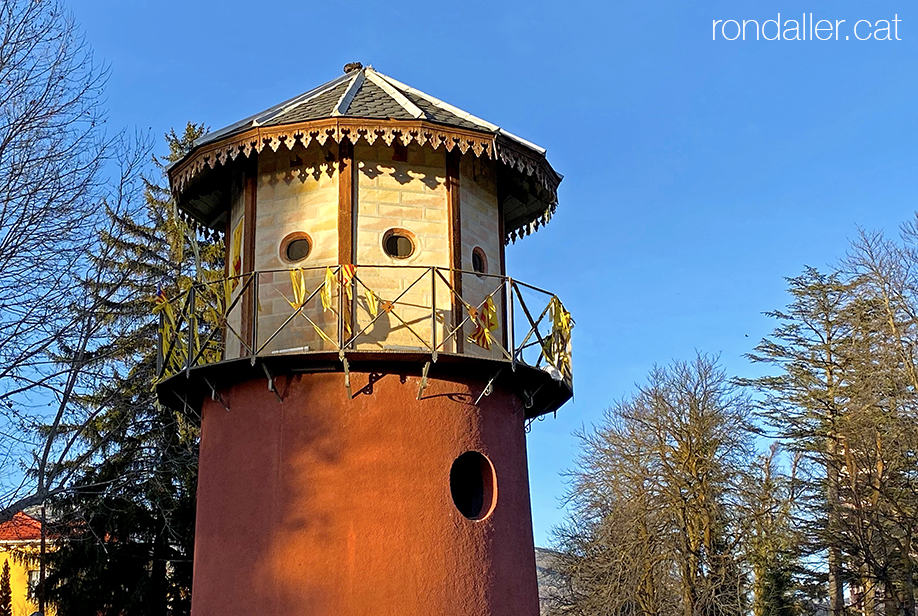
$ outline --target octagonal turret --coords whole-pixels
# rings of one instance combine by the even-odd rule
[[[534,415],[553,410],[570,396],[569,316],[554,295],[507,277],[503,246],[546,225],[556,208],[559,176],[547,161],[545,150],[494,125],[368,67],[354,63],[340,77],[271,108],[202,137],[185,157],[169,167],[169,179],[181,212],[191,224],[226,237],[226,283],[199,286],[183,305],[186,323],[197,327],[217,313],[211,337],[192,336],[183,346],[180,326],[162,346],[162,376],[217,363],[248,359],[269,363],[319,355],[346,362],[381,356],[468,358],[535,369],[522,387]]]

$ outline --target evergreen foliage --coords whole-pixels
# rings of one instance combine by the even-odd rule
[[[771,451],[744,465],[741,434],[748,428],[735,421],[707,431],[728,417],[717,370],[703,378],[683,378],[680,374],[703,376],[702,365],[653,371],[646,386],[608,412],[605,423],[583,435],[584,454],[572,476],[571,518],[559,531],[562,568],[571,584],[553,606],[554,614],[675,616],[751,613],[755,616],[791,616],[809,614],[881,616],[916,613],[918,496],[918,236],[918,216],[897,239],[862,232],[841,264],[824,272],[810,267],[788,281],[789,304],[768,314],[777,322],[773,332],[756,346],[749,359],[772,370],[768,375],[732,381],[754,399],[753,432],[772,441]]]
[[[773,444],[769,453],[760,457],[749,474],[748,488],[745,506],[748,524],[745,545],[746,555],[752,574],[752,606],[754,616],[793,616],[810,611],[801,610],[801,590],[794,578],[800,566],[799,551],[800,533],[795,530],[792,515],[795,507],[796,467],[795,463],[789,474],[781,473],[775,459],[780,448]]]
[[[114,430],[117,436],[101,445],[98,463],[79,478],[74,489],[52,503],[59,519],[54,530],[62,536],[58,550],[49,555],[50,572],[41,593],[57,606],[60,616],[173,615],[189,613],[197,464],[198,429],[196,419],[169,410],[158,403],[155,392],[158,321],[153,315],[154,299],[160,289],[170,298],[189,288],[196,280],[222,276],[223,243],[202,241],[178,216],[167,187],[146,180],[145,204],[135,216],[111,214],[116,225],[102,240],[116,251],[117,258],[105,265],[124,274],[120,288],[113,291],[87,283],[90,292],[114,296],[102,308],[121,333],[109,345],[113,376],[85,402],[106,406],[84,438],[90,439]],[[204,131],[201,125],[188,124],[182,134],[168,133],[169,156],[155,161],[160,169],[181,157]]]

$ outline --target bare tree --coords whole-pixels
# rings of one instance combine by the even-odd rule
[[[118,146],[118,176],[96,206],[106,217],[83,225],[83,230],[92,240],[84,243],[85,252],[73,254],[75,267],[67,272],[75,278],[68,303],[57,318],[53,339],[36,359],[42,363],[41,378],[6,395],[8,400],[17,402],[0,409],[0,428],[7,440],[2,452],[4,464],[0,482],[0,522],[24,508],[44,503],[47,499],[69,488],[71,480],[90,464],[119,426],[107,425],[104,429],[97,420],[108,408],[107,401],[91,395],[121,367],[111,351],[111,344],[119,338],[121,324],[105,309],[123,294],[127,275],[110,266],[116,251],[100,239],[117,227],[116,217],[131,217],[142,204],[143,181],[140,173],[151,152],[146,141]],[[28,404],[32,400],[40,400],[42,404]]]
[[[105,347],[112,325],[100,308],[107,301],[106,293],[116,294],[119,282],[106,267],[101,241],[112,210],[125,214],[139,202],[140,172],[149,155],[149,144],[126,146],[123,140],[105,138],[100,98],[105,75],[69,14],[57,0],[0,0],[0,522],[24,507],[41,502],[63,488],[82,463],[90,461],[94,452],[82,446],[80,436],[90,429],[101,405],[84,397],[112,366],[105,361]],[[108,289],[99,294],[89,288]]]
[[[849,355],[855,377],[851,390],[851,404],[840,434],[846,464],[839,489],[846,505],[843,530],[853,566],[860,574],[852,586],[857,589],[856,598],[865,613],[876,613],[880,598],[886,613],[916,613],[915,583],[916,565],[915,534],[918,523],[918,464],[914,461],[918,445],[918,357],[918,249],[915,222],[906,226],[899,242],[877,233],[862,233],[853,246],[845,265],[852,282],[851,315],[853,335]]]
[[[747,421],[749,402],[730,382],[712,357],[700,355],[693,361],[654,369],[635,395],[613,406],[599,428],[581,435],[585,450],[573,475],[571,520],[558,533],[563,554],[561,570],[571,579],[568,600],[558,599],[557,613],[659,616],[740,615],[747,607],[745,574],[738,560],[742,538],[738,499],[744,471],[752,460]]]
[[[77,290],[74,271],[92,238],[86,230],[105,213],[99,211],[101,176],[107,148],[100,127],[102,120],[99,97],[104,77],[73,22],[57,1],[49,0],[0,0],[0,403],[9,404],[21,392],[41,385],[47,376],[47,352],[57,341],[66,317],[64,310]]]

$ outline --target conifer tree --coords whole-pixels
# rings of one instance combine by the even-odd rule
[[[120,326],[120,335],[110,343],[109,355],[114,358],[111,379],[91,395],[87,403],[107,406],[86,438],[115,431],[118,436],[103,444],[99,463],[81,477],[76,488],[53,504],[60,517],[58,529],[66,538],[51,558],[50,572],[42,593],[57,605],[59,615],[172,615],[189,613],[196,485],[198,429],[195,419],[160,406],[153,389],[156,377],[158,321],[153,315],[154,299],[161,290],[170,299],[188,289],[195,281],[222,276],[223,243],[204,240],[180,219],[167,187],[147,179],[144,206],[134,217],[114,214],[116,230],[102,239],[120,256],[107,266],[123,271],[126,281],[104,308],[112,322]],[[161,171],[188,151],[205,129],[189,123],[181,134],[166,134],[170,154],[155,161]],[[107,289],[90,289],[99,294]]]
[[[912,537],[918,524],[918,485],[914,453],[918,448],[914,427],[918,414],[918,372],[914,349],[918,347],[918,303],[915,252],[880,236],[864,236],[854,247],[847,269],[824,274],[811,268],[789,282],[793,302],[785,310],[772,313],[780,322],[773,335],[758,346],[751,359],[780,367],[779,374],[747,381],[763,390],[761,414],[784,445],[799,456],[801,463],[797,481],[797,523],[807,540],[798,542],[803,562],[826,564],[803,573],[799,581],[822,582],[831,616],[843,616],[852,607],[864,614],[915,612],[915,560]]]
[[[3,564],[2,571],[0,571],[0,616],[12,616],[12,594],[10,570],[8,559]]]
[[[793,575],[799,566],[797,549],[798,537],[793,524],[795,493],[795,463],[790,464],[790,474],[781,473],[776,458],[779,448],[773,444],[769,453],[759,457],[749,475],[745,497],[746,519],[747,523],[745,556],[752,570],[753,584],[752,608],[754,616],[794,616],[799,613],[797,599],[798,589]]]
[[[780,374],[740,381],[763,392],[760,410],[761,417],[790,451],[800,457],[801,485],[799,501],[806,514],[800,520],[808,541],[799,546],[802,557],[826,551],[827,573],[826,591],[831,616],[844,615],[843,554],[839,539],[841,522],[840,480],[844,463],[839,447],[839,432],[850,390],[851,373],[845,356],[851,337],[851,325],[846,313],[851,289],[839,272],[825,273],[808,267],[801,276],[789,279],[789,291],[794,299],[785,310],[766,313],[780,322],[772,336],[763,340],[749,357],[752,361],[770,364],[781,369]],[[823,577],[820,571],[810,571],[810,578]]]

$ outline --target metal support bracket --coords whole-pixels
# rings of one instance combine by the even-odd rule
[[[275,394],[279,402],[283,402],[282,398],[275,386],[273,376],[270,372],[266,364],[262,363],[261,365],[267,379],[267,384],[268,390]]]
[[[528,409],[533,407],[536,395],[544,388],[545,384],[544,382],[533,391],[528,391],[524,390],[523,392],[525,400],[524,401],[524,407]]]
[[[212,400],[217,401],[224,407],[227,412],[229,412],[230,408],[224,399],[209,380],[205,376],[203,379],[205,383],[211,391],[211,396]]]
[[[183,407],[183,412],[200,419],[199,413],[192,407],[188,404],[187,399],[185,395],[179,395],[177,392],[173,391],[173,395],[182,403]]]
[[[417,396],[417,400],[420,400],[424,391],[427,387],[428,383],[428,374],[431,364],[430,360],[424,364],[422,371],[422,375],[419,387]]]
[[[523,403],[525,409],[531,409],[534,404],[534,395],[529,392],[524,390],[522,393],[524,398]]]
[[[340,356],[343,366],[345,387],[349,397],[353,397],[351,387],[349,365],[347,358],[344,355],[342,351]]]
[[[474,404],[477,406],[484,397],[489,396],[493,393],[493,385],[495,381],[500,374],[502,370],[498,370],[491,378],[487,383],[483,390],[479,395]]]

